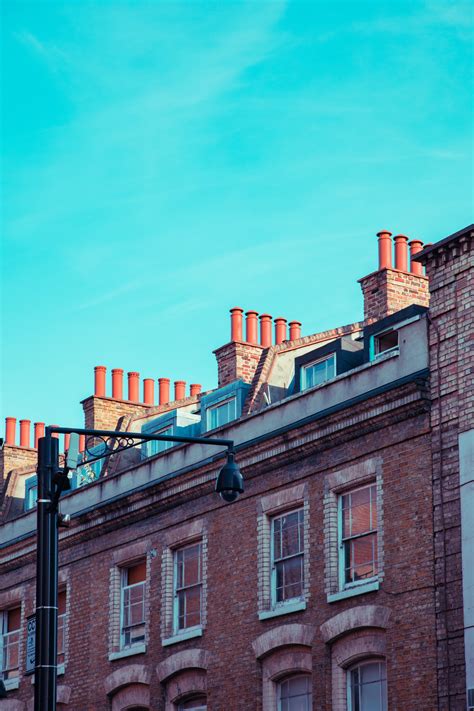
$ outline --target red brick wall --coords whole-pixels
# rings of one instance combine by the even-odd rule
[[[426,262],[431,294],[429,313],[431,318],[429,331],[432,409],[432,430],[434,511],[436,566],[436,624],[438,651],[440,711],[465,711],[465,683],[461,543],[461,525],[459,491],[459,463],[458,434],[474,426],[474,374],[472,368],[472,351],[474,340],[474,274],[472,256],[472,240],[468,238],[431,253]]]
[[[241,460],[255,456],[256,464],[245,467],[246,493],[235,505],[223,505],[213,492],[212,481],[187,491],[183,483],[196,481],[199,471],[181,478],[180,494],[171,480],[84,516],[80,532],[77,523],[64,535],[60,547],[60,567],[69,571],[70,589],[69,650],[66,674],[59,681],[72,689],[69,709],[104,711],[111,708],[104,690],[104,679],[115,670],[133,664],[144,665],[149,670],[151,707],[156,711],[164,711],[164,695],[155,671],[157,664],[178,651],[189,649],[206,649],[210,656],[207,677],[209,711],[247,711],[261,708],[262,671],[251,644],[262,632],[294,622],[314,627],[312,691],[318,711],[331,710],[331,655],[320,634],[320,625],[335,615],[354,606],[376,604],[390,609],[390,623],[386,633],[390,711],[433,711],[436,707],[436,648],[434,610],[429,418],[425,398],[382,413],[387,394],[373,402],[373,415],[363,426],[348,423],[317,444],[309,441],[281,452],[280,439],[238,454]],[[370,457],[380,457],[384,480],[385,578],[379,591],[328,604],[324,587],[323,492],[325,474]],[[299,482],[307,482],[310,514],[310,594],[307,610],[259,622],[257,615],[257,507],[261,496]],[[161,646],[161,555],[167,530],[198,518],[206,519],[208,538],[208,579],[207,626],[202,637],[166,647]],[[148,539],[151,558],[149,641],[146,654],[108,662],[109,616],[109,571],[118,547]],[[22,584],[27,587],[27,615],[33,611],[34,583],[34,554],[25,552],[24,558],[5,567],[0,583],[5,589]],[[29,678],[23,677],[19,691],[8,695],[26,701],[33,695]],[[350,417],[372,406],[367,403],[351,408]],[[292,434],[302,437],[316,427],[309,425]],[[264,446],[268,458],[258,457]],[[333,418],[339,422],[344,415],[339,414]],[[141,511],[133,508],[141,501]]]
[[[381,319],[406,307],[413,304],[429,306],[428,278],[392,269],[382,269],[359,280],[364,295],[364,321],[375,321]]]
[[[242,342],[233,341],[214,351],[216,356],[218,367],[218,388],[238,379],[242,379],[245,383],[250,383],[252,380],[261,358],[262,354],[265,350],[262,346],[250,344]]]

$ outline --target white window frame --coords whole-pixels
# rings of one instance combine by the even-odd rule
[[[120,650],[127,650],[137,646],[143,646],[146,642],[146,564],[145,567],[145,580],[131,585],[127,584],[128,569],[134,566],[134,564],[120,568]],[[126,629],[132,629],[124,626],[125,596],[125,590],[138,587],[138,586],[142,586],[143,592],[143,621],[142,623],[144,628],[143,639],[135,642],[126,643],[125,638]]]
[[[348,668],[346,672],[347,694],[347,707],[348,711],[354,711],[352,700],[352,686],[351,679],[353,670],[376,663],[383,665],[385,670],[385,690],[388,691],[386,659],[372,659],[366,659]],[[381,699],[381,701],[385,701],[385,711],[388,711],[388,700],[386,695],[385,700]],[[367,711],[363,709],[361,704],[359,704],[361,711]],[[378,681],[383,681],[382,679]]]
[[[331,354],[315,360],[307,364],[301,366],[300,373],[300,379],[301,381],[300,388],[302,391],[313,387],[316,387],[330,380],[336,376],[336,353],[331,353]],[[319,383],[314,385],[307,385],[307,370],[311,369],[317,364],[325,362],[327,365],[331,360],[334,368],[334,374],[330,377],[326,377],[323,381],[323,383]],[[326,375],[327,373],[328,367],[326,364]]]
[[[180,635],[197,630],[201,630],[203,625],[203,597],[204,593],[203,574],[203,540],[196,540],[173,549],[173,635]],[[179,597],[178,592],[186,588],[177,588],[178,574],[178,553],[188,548],[194,547],[199,545],[199,582],[189,587],[195,587],[199,586],[200,590],[200,620],[199,624],[188,627],[179,628]]]
[[[215,429],[225,425],[234,420],[237,419],[237,396],[233,395],[221,401],[211,405],[206,409],[206,418],[207,430]],[[233,403],[234,407],[234,416],[227,419],[223,422],[219,422],[215,425],[211,425],[211,413],[216,412],[221,408],[230,403]]]
[[[271,578],[270,582],[271,592],[271,606],[273,610],[305,599],[305,547],[304,543],[305,533],[305,528],[306,524],[304,506],[299,506],[271,516],[270,521],[270,562]],[[290,514],[301,512],[303,519],[302,551],[298,553],[288,557],[276,560],[274,546],[274,522]],[[276,563],[297,556],[301,556],[302,560],[302,566],[303,574],[301,595],[281,601],[277,601],[277,590],[276,586],[277,572],[277,568]]]
[[[21,631],[21,607],[18,605],[5,610],[0,611],[0,678],[6,682],[10,680],[19,678],[20,674],[20,653]],[[3,667],[5,648],[14,645],[15,643],[18,648],[18,667],[16,668],[7,669]],[[20,608],[20,627],[9,632],[6,631],[8,624],[8,616],[11,610],[19,608]],[[12,637],[15,634],[19,636],[16,642],[9,642],[8,638]],[[13,676],[5,676],[8,672],[14,671],[18,672]],[[5,644],[5,638],[8,642]]]
[[[353,538],[357,538],[376,533],[377,567],[377,572],[379,569],[379,557],[378,553],[379,539],[379,513],[377,509],[377,482],[374,480],[346,490],[339,493],[337,502],[338,512],[338,558],[339,590],[342,591],[369,584],[378,580],[378,572],[373,576],[350,582],[345,582],[345,572],[346,564],[345,545],[346,539],[343,539],[343,525],[342,502],[343,496],[354,493],[353,492],[367,488],[375,487],[375,497],[372,504],[376,507],[377,517],[377,528],[374,530]],[[372,503],[372,493],[371,495],[371,505]]]
[[[376,333],[372,337],[372,345],[373,359],[376,359],[386,355],[388,353],[399,353],[399,328],[390,327]],[[397,333],[397,345],[385,350],[377,352],[377,347],[378,339],[392,332]]]

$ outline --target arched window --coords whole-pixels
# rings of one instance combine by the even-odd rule
[[[198,696],[194,696],[181,703],[177,706],[178,711],[207,711],[207,699],[205,695],[200,695]]]
[[[369,660],[358,664],[352,667],[348,671],[348,689],[349,711],[387,711],[387,687],[386,666],[384,661],[378,660]]]
[[[312,707],[312,700],[311,679],[309,675],[290,676],[278,683],[278,711],[311,711]]]

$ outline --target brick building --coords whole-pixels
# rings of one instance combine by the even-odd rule
[[[61,497],[62,512],[71,514],[71,528],[60,530],[58,697],[60,711],[177,711],[187,709],[221,711],[457,711],[466,710],[466,689],[474,688],[473,479],[474,440],[472,226],[423,249],[421,242],[402,236],[379,232],[379,269],[360,280],[364,299],[364,320],[328,331],[302,336],[300,322],[276,318],[263,314],[247,311],[231,309],[231,341],[217,349],[218,388],[203,394],[199,385],[176,380],[173,399],[168,378],[159,378],[159,403],[155,403],[153,379],[145,379],[140,399],[138,372],[128,373],[128,398],[123,397],[123,370],[112,370],[112,395],[107,395],[105,367],[96,367],[94,393],[83,401],[86,427],[174,434],[223,436],[235,440],[239,465],[245,479],[245,492],[233,505],[224,504],[212,490],[224,454],[210,446],[150,443],[76,470],[72,491]],[[6,693],[0,711],[32,710],[33,691],[27,629],[35,607],[35,447],[30,444],[30,421],[21,419],[18,444],[15,419],[7,418],[5,444],[1,453],[1,667]],[[45,425],[35,423],[35,444]],[[100,443],[91,451],[100,457]]]

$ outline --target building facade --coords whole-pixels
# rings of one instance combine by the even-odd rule
[[[472,226],[432,245],[380,232],[378,269],[361,280],[365,316],[360,322],[302,337],[301,323],[250,311],[231,309],[231,341],[217,349],[218,388],[203,394],[199,385],[176,381],[172,398],[169,379],[160,377],[156,404],[153,379],[145,379],[141,398],[138,372],[129,372],[127,398],[123,392],[123,370],[112,370],[112,395],[107,395],[105,367],[96,367],[94,393],[83,401],[86,427],[190,436],[217,436],[234,440],[246,491],[234,504],[224,504],[214,492],[215,478],[225,453],[205,444],[176,445],[155,441],[102,460],[100,441],[82,443],[83,460],[73,479],[73,490],[61,498],[61,511],[71,515],[71,526],[60,531],[58,682],[58,708],[64,711],[205,711],[464,711],[474,693],[473,476],[474,442]],[[19,445],[14,418],[7,418],[2,462],[0,611],[2,627],[1,667],[5,690],[0,711],[32,710],[33,686],[30,626],[35,607],[35,446],[31,446],[29,421],[21,420]],[[45,426],[35,423],[35,445]]]

